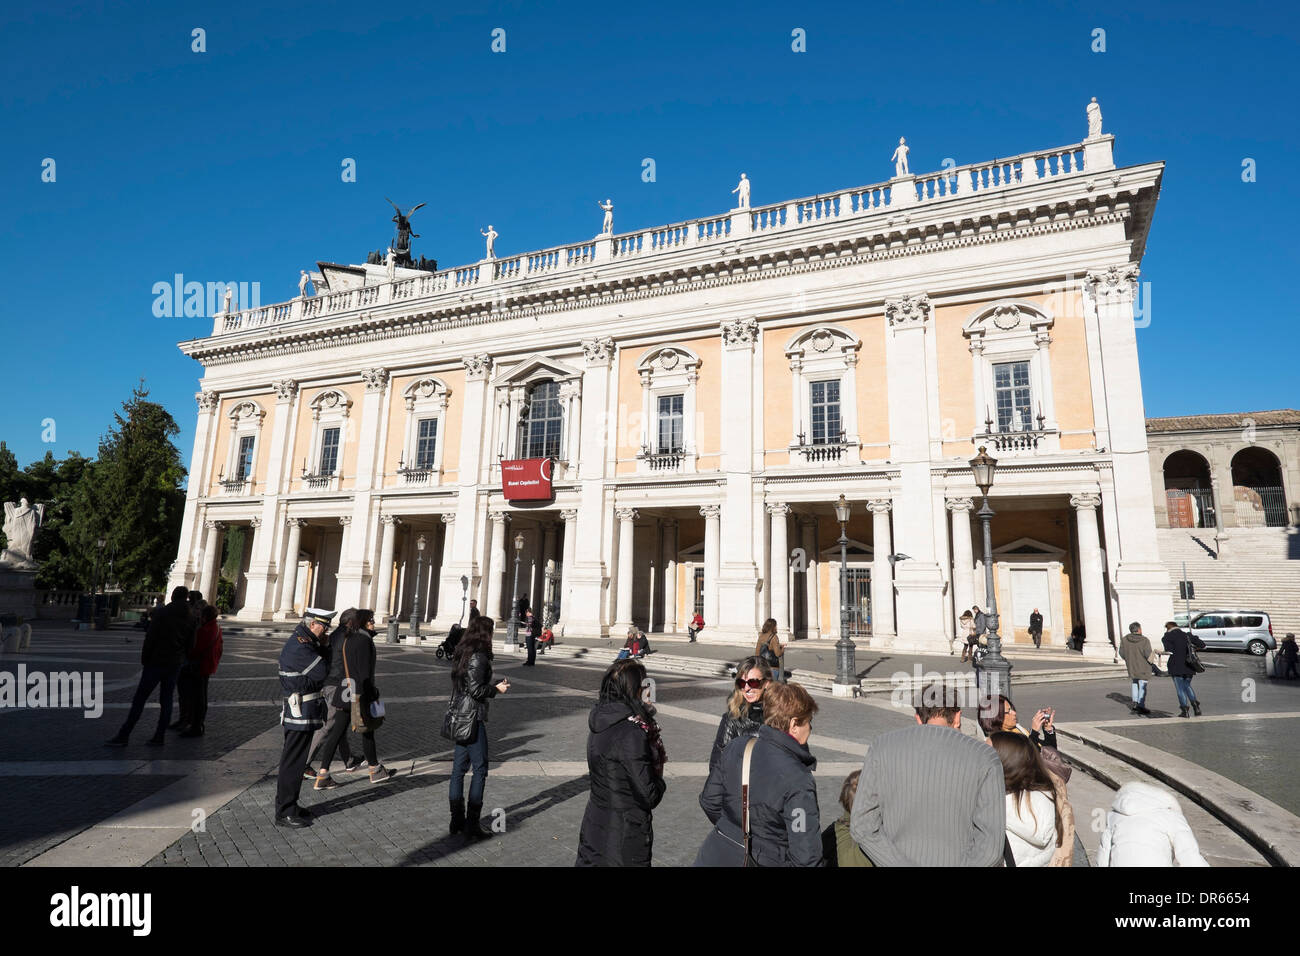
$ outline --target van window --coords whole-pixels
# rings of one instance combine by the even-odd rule
[[[1224,618],[1214,615],[1205,615],[1200,617],[1194,622],[1192,626],[1199,629],[1216,629],[1225,627]]]
[[[1258,628],[1263,626],[1263,620],[1262,616],[1254,615],[1243,617],[1244,624],[1242,626],[1253,628]]]

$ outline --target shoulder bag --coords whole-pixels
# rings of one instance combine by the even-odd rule
[[[761,662],[774,669],[780,667],[780,660],[776,653],[772,649],[770,640],[760,647],[758,656]]]
[[[752,754],[758,739],[756,736],[749,739],[744,749],[742,767],[741,806],[741,818],[743,837],[744,860],[742,865],[746,867],[757,865],[752,861],[750,850],[751,842],[751,835],[749,811],[749,795]]]
[[[1185,656],[1185,660],[1188,667],[1193,673],[1203,673],[1205,670],[1205,666],[1200,660],[1192,643],[1190,637],[1185,634],[1186,649]]]
[[[384,708],[382,702],[377,699],[368,703],[363,703],[361,691],[351,679],[346,653],[347,639],[345,637],[342,655],[347,685],[352,688],[350,715],[351,731],[359,733],[376,730],[382,725],[384,718]]]
[[[474,739],[477,723],[477,707],[469,713],[458,712],[457,705],[458,699],[464,696],[464,692],[454,688],[444,719],[441,730],[441,735],[456,744],[461,745],[467,745]]]

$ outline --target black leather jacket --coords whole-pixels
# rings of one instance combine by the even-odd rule
[[[763,722],[763,714],[762,699],[749,706],[739,718],[732,717],[729,711],[723,715],[719,725],[712,751],[709,766],[711,773],[716,766],[728,744],[739,736],[751,736],[757,733]]]
[[[453,713],[460,716],[476,716],[480,722],[486,723],[488,718],[489,700],[496,696],[498,692],[492,678],[491,659],[482,651],[472,654],[464,677],[458,680],[454,675],[452,681],[453,685],[451,707]]]

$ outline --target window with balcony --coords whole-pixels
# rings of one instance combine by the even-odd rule
[[[698,455],[696,444],[696,389],[701,358],[694,352],[677,344],[652,347],[643,354],[636,367],[642,386],[642,414],[644,423],[640,438],[640,450],[636,456],[638,473],[671,472],[695,472]]]
[[[237,402],[230,410],[231,435],[228,453],[218,478],[222,494],[231,495],[252,494],[256,463],[257,440],[266,414],[257,402],[251,399]]]
[[[840,380],[811,382],[810,387],[811,442],[816,445],[822,445],[840,442],[841,434]]]
[[[559,383],[551,380],[536,383],[528,389],[523,414],[520,423],[517,447],[521,458],[559,458],[563,421],[559,393]]]
[[[856,368],[861,341],[848,330],[832,325],[804,328],[788,342],[785,349],[793,379],[791,410],[792,438],[789,445],[791,464],[812,463],[831,465],[858,461],[860,444],[857,428]]]
[[[253,473],[255,437],[250,435],[240,437],[234,477],[241,482],[247,480]]]
[[[972,391],[973,421],[972,444],[989,446],[990,451],[1029,453],[1060,450],[1060,431],[1055,416],[1050,351],[1054,318],[1047,308],[1030,301],[1004,300],[980,307],[963,326],[963,334],[969,339],[974,387]]]
[[[426,469],[434,467],[437,439],[438,419],[434,418],[418,420],[417,431],[415,463],[417,468]]]
[[[338,490],[343,468],[343,450],[352,401],[346,393],[337,389],[328,389],[318,393],[309,403],[313,419],[311,448],[307,458],[303,463],[302,480],[305,487],[311,490]]]
[[[336,427],[322,429],[318,474],[323,477],[333,476],[337,470],[340,434],[340,428]]]
[[[437,484],[441,473],[443,448],[439,436],[446,433],[443,427],[450,391],[440,379],[429,377],[412,382],[403,392],[407,417],[403,442],[398,457],[397,472],[403,484]]]
[[[658,438],[656,452],[660,454],[680,454],[684,449],[684,424],[683,419],[684,397],[681,393],[658,396]]]
[[[993,364],[993,373],[998,432],[1015,432],[1032,430],[1033,406],[1029,360]]]

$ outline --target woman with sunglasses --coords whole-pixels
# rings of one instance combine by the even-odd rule
[[[738,663],[735,686],[719,725],[713,746],[709,764],[710,772],[714,769],[727,745],[739,736],[753,736],[764,722],[763,693],[771,679],[771,669],[756,656],[751,656]]]

